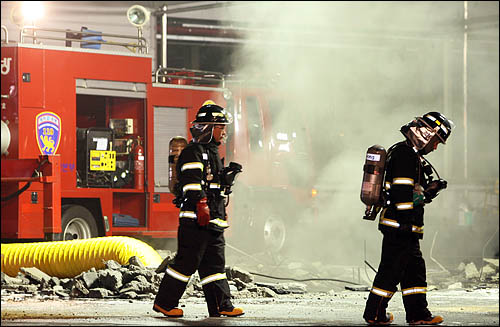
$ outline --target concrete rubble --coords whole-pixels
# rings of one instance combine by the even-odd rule
[[[428,284],[432,284],[434,288],[447,289],[462,289],[483,288],[498,287],[499,279],[499,267],[498,265],[499,259],[483,258],[483,264],[479,270],[474,262],[461,262],[457,267],[457,268],[450,271],[442,272],[428,277]]]
[[[166,265],[173,260],[174,254],[166,257],[163,265],[155,269],[146,267],[135,257],[131,257],[127,265],[122,265],[112,260],[105,261],[105,268],[98,270],[94,268],[84,272],[73,278],[62,278],[52,277],[34,267],[22,267],[17,276],[12,277],[1,272],[1,294],[3,299],[23,300],[29,296],[36,299],[79,298],[94,298],[101,299],[112,298],[143,300],[153,300],[165,273]],[[498,287],[499,277],[499,270],[498,259],[484,259],[482,268],[478,269],[473,262],[467,263],[463,262],[454,270],[428,274],[428,290],[441,289],[457,289]],[[227,266],[226,273],[233,298],[266,297],[270,298],[277,297],[283,294],[303,294],[308,292],[308,287],[314,288],[315,282],[283,282],[275,283],[256,281],[253,275],[244,269],[235,266],[231,267]],[[194,297],[203,298],[203,294],[199,276],[196,272],[189,281],[183,297]],[[308,269],[313,272],[318,270],[318,263],[308,266],[297,263],[289,263],[287,269],[288,273],[295,278],[300,278],[305,276]],[[362,285],[356,286],[351,285],[345,286],[345,290],[352,291],[369,291],[370,281],[363,280]],[[339,289],[330,289],[329,293],[336,293]],[[309,277],[317,275],[309,272]]]
[[[72,278],[62,278],[52,277],[35,267],[20,268],[18,275],[14,277],[1,273],[2,296],[20,299],[30,297],[46,299],[55,298],[115,298],[143,300],[150,300],[154,299],[164,275],[166,266],[155,269],[145,267],[135,256],[130,258],[128,265],[121,265],[113,260],[105,261],[106,268],[98,270],[92,268]],[[298,283],[282,284],[278,286],[274,284],[254,283],[252,275],[244,270],[237,267],[226,267],[226,272],[233,297],[245,298],[254,297],[273,297],[277,294],[306,292],[305,286]],[[197,271],[189,280],[184,297],[204,297]]]

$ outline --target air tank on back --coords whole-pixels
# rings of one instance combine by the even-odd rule
[[[363,167],[364,174],[363,175],[363,180],[361,190],[361,200],[366,206],[365,216],[362,219],[374,220],[382,205],[381,197],[381,193],[383,186],[383,182],[385,169],[385,165],[387,153],[384,147],[376,144],[372,146],[367,150],[365,163]]]
[[[169,189],[171,193],[175,193],[174,190],[175,185],[178,181],[177,179],[176,166],[179,156],[183,149],[187,146],[188,142],[184,137],[180,136],[176,136],[171,139],[169,143]]]

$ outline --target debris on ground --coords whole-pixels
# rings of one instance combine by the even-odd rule
[[[105,261],[105,268],[98,270],[92,268],[72,278],[59,278],[48,275],[35,267],[23,267],[15,277],[1,273],[2,298],[21,300],[28,297],[45,299],[56,298],[96,298],[101,299],[112,298],[143,300],[153,300],[158,291],[159,286],[164,276],[167,265],[173,261],[176,253],[168,253],[159,268],[145,267],[137,257],[131,257],[127,265],[122,265],[112,260]],[[271,298],[286,294],[302,294],[318,291],[317,286],[322,283],[323,288],[322,292],[334,294],[340,291],[369,291],[372,282],[360,277],[360,269],[342,268],[317,262],[310,264],[295,262],[289,262],[280,269],[273,267],[273,276],[288,276],[292,279],[300,280],[305,277],[313,280],[305,283],[296,281],[284,282],[272,282],[259,280],[249,271],[237,266],[226,266],[226,273],[232,296],[238,298],[266,297]],[[474,262],[463,262],[455,269],[428,274],[428,290],[445,289],[465,289],[498,287],[499,269],[498,259],[485,258],[479,270]],[[189,280],[183,298],[194,297],[203,298],[204,296],[197,271]],[[338,286],[343,283],[329,283],[314,281],[314,277],[319,279],[329,277],[324,274],[351,280],[361,280],[358,285],[352,284]],[[267,266],[259,265],[253,267],[260,272],[264,272]]]
[[[499,267],[498,265],[499,259],[485,258],[484,257],[482,265],[479,269],[474,262],[461,262],[456,268],[446,272],[442,272],[428,276],[428,284],[432,284],[441,289],[461,289],[484,288],[489,288],[498,287],[499,277]]]
[[[112,259],[105,262],[105,269],[96,270],[92,268],[72,278],[62,278],[52,277],[35,267],[21,268],[17,276],[13,277],[7,275],[3,272],[1,273],[2,297],[11,295],[15,298],[35,297],[48,298],[115,298],[143,300],[153,299],[157,293],[165,272],[156,273],[156,269],[145,267],[136,256],[130,258],[128,265],[122,265]],[[257,284],[253,282],[253,276],[246,271],[237,267],[226,267],[226,273],[231,290],[234,297],[273,297],[277,294],[300,293],[306,293],[306,287],[297,283],[281,284]],[[190,279],[183,297],[204,297],[197,271]],[[279,288],[282,291],[276,292]]]

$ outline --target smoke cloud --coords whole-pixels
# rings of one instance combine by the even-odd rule
[[[236,204],[252,210],[264,207],[261,219],[269,212],[282,217],[287,227],[287,252],[299,257],[335,264],[362,265],[365,257],[375,267],[380,259],[381,234],[377,229],[377,223],[362,220],[365,207],[359,199],[366,149],[375,143],[387,148],[404,138],[399,131],[401,126],[428,111],[440,111],[461,125],[462,132],[455,130],[446,146],[442,146],[427,157],[450,185],[448,194],[435,200],[426,214],[426,231],[423,248],[424,256],[429,256],[434,235],[438,230],[443,231],[449,224],[460,229],[459,215],[467,211],[459,208],[463,201],[458,196],[469,181],[463,177],[463,70],[462,35],[459,24],[444,26],[442,21],[460,18],[462,8],[456,3],[374,2],[263,2],[253,6],[232,6],[227,8],[227,18],[244,14],[249,20],[245,35],[247,41],[233,57],[234,75],[257,79],[283,96],[283,111],[272,124],[296,131],[296,142],[301,138],[307,138],[306,155],[280,164],[281,169],[293,172],[292,180],[307,180],[319,191],[316,198],[317,214],[299,210],[294,206],[272,201],[266,193],[256,193],[253,203],[249,203],[249,197],[235,196]],[[496,51],[476,68],[477,75],[470,83],[484,83],[480,91],[493,97],[488,105],[474,111],[495,118],[494,126],[498,135],[498,94],[492,90],[498,87],[498,41]],[[245,166],[242,181],[270,178],[266,170],[276,166],[275,158],[260,157]],[[445,261],[456,255],[457,244],[440,235],[433,250]],[[498,193],[498,155],[492,164],[481,163],[485,182],[492,190],[496,179]],[[490,235],[483,233],[474,246],[476,250],[471,256],[477,256]],[[483,221],[493,231],[499,224],[483,213]],[[482,142],[479,136],[468,141],[470,149]],[[479,125],[469,124],[469,137],[479,129]],[[240,182],[234,193],[246,192]],[[490,256],[498,252],[498,247],[488,249]],[[490,140],[498,150],[498,137]],[[475,166],[480,163],[469,159],[469,165]],[[253,240],[258,240],[258,235],[248,235]],[[464,230],[473,226],[463,224]]]

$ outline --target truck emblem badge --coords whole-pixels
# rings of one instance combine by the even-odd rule
[[[61,120],[59,116],[55,113],[46,111],[46,112],[39,113],[36,117],[36,131],[37,143],[40,150],[43,155],[54,155],[57,151],[60,142],[61,136]]]
[[[1,59],[1,73],[2,75],[6,75],[9,74],[10,70],[10,65],[12,58],[8,57]]]

